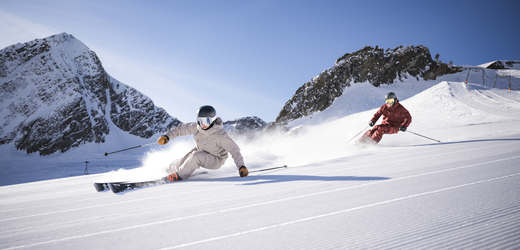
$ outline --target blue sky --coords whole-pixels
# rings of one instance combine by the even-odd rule
[[[257,116],[267,121],[274,121],[283,106],[301,85],[333,65],[337,58],[360,49],[367,45],[388,48],[411,45],[423,45],[429,48],[432,56],[439,53],[441,60],[459,65],[477,65],[496,60],[520,60],[520,1],[369,1],[329,1],[325,0],[311,1],[188,1],[34,0],[0,0],[0,48],[64,32],[71,34],[95,51],[109,74],[120,81],[137,89],[151,98],[156,104],[184,122],[194,121],[197,107],[208,104],[213,105],[225,121],[247,116]]]

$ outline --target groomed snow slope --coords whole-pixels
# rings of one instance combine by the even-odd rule
[[[118,171],[100,175],[89,175],[4,186],[0,187],[0,249],[301,249],[517,249],[520,244],[520,92],[483,87],[479,85],[445,81],[413,94],[401,100],[414,116],[409,130],[443,141],[439,143],[408,133],[386,135],[377,147],[359,148],[345,142],[365,127],[375,110],[370,110],[335,119],[331,116],[321,119],[324,123],[302,122],[293,136],[278,136],[253,143],[239,142],[250,170],[287,164],[289,168],[277,171],[254,173],[245,178],[239,178],[231,160],[220,170],[194,176],[187,181],[146,188],[118,195],[108,192],[96,193],[92,182],[120,177],[142,177],[142,173],[159,172],[154,162],[163,164],[169,152],[185,150],[189,145],[184,139],[173,142],[166,151],[150,152],[142,168]]]

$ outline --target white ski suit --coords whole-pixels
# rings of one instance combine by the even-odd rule
[[[219,169],[225,162],[228,157],[228,153],[230,153],[236,165],[237,169],[245,165],[239,146],[235,143],[223,129],[223,122],[219,116],[208,130],[203,130],[196,122],[181,124],[169,130],[165,134],[171,140],[179,136],[183,136],[193,134],[196,146],[182,158],[178,159],[171,163],[167,170],[171,174],[177,172],[180,178],[187,179],[194,171],[200,167],[208,169]]]

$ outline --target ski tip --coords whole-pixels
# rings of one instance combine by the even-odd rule
[[[107,185],[103,183],[94,183],[94,185],[95,189],[99,192],[104,191],[108,189],[108,185]]]
[[[101,156],[108,156],[108,153],[106,152]]]

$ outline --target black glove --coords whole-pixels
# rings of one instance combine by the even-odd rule
[[[374,121],[370,121],[369,124],[370,128],[371,127],[375,125],[375,122]]]
[[[240,177],[244,177],[248,176],[249,172],[247,168],[245,166],[241,166],[243,167],[240,167],[239,171]]]
[[[399,128],[400,131],[405,132],[407,128],[408,127],[402,126]]]

